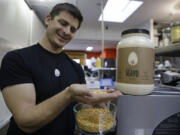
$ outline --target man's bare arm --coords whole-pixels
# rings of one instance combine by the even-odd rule
[[[36,98],[35,89],[33,84],[17,84],[19,85],[15,85],[4,88],[2,92],[6,103],[13,115],[17,124],[18,124],[19,128],[25,132],[30,133],[34,132],[54,119],[61,112],[62,112],[65,107],[71,102],[70,97],[67,93],[67,91],[63,91],[56,95],[48,99],[41,103],[36,105]]]

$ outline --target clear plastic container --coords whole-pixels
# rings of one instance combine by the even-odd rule
[[[163,46],[167,46],[170,45],[171,38],[170,40],[171,37],[170,32],[171,31],[170,27],[168,27],[163,29],[162,30],[162,34],[163,42]]]
[[[116,105],[112,103],[111,103],[107,106],[102,108],[102,107],[99,106],[93,107],[89,105],[78,103],[80,104],[76,104],[73,108],[74,114],[75,112],[76,124],[77,126],[79,131],[84,134],[103,134],[108,132],[112,129],[113,129],[116,123]]]
[[[180,22],[178,21],[176,22],[175,22],[172,24],[170,25],[172,26],[171,31],[171,42],[174,43],[179,43],[180,41]]]
[[[145,95],[151,93],[154,87],[154,78],[153,80],[154,72],[154,45],[152,41],[150,40],[148,31],[143,29],[130,29],[123,32],[122,33],[122,38],[117,47],[117,57],[116,62],[117,66],[116,77],[116,82],[115,84],[118,91],[119,89],[122,93],[134,95]]]

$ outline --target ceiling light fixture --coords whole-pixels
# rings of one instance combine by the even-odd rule
[[[123,23],[126,19],[138,9],[143,3],[142,1],[128,0],[108,0],[104,8],[103,13],[104,13],[103,18],[104,21],[111,22]],[[99,21],[102,21],[102,13],[99,18]]]
[[[90,46],[85,49],[88,51],[90,51],[94,48]]]

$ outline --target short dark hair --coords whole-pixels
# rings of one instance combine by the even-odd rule
[[[60,12],[65,11],[69,12],[71,15],[79,20],[79,24],[78,29],[80,27],[83,20],[83,17],[80,11],[77,7],[72,4],[68,3],[60,3],[56,5],[52,8],[52,9],[50,13],[51,18],[54,19],[54,17],[60,13]]]

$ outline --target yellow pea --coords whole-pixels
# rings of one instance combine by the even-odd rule
[[[92,93],[99,94],[107,94],[107,92],[106,91],[98,90],[92,90]]]

